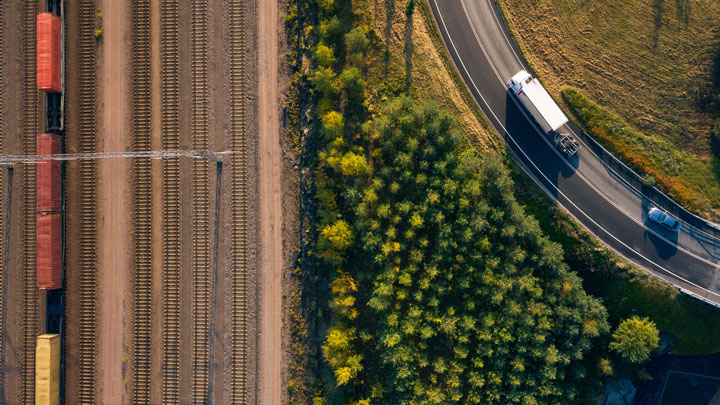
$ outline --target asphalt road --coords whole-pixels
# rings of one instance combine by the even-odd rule
[[[581,141],[581,148],[576,156],[566,160],[552,145],[550,141],[530,120],[518,101],[507,90],[506,81],[521,69],[531,71],[522,59],[515,43],[506,28],[494,0],[428,0],[447,48],[460,74],[495,129],[505,137],[506,143],[523,168],[539,186],[597,238],[619,254],[657,277],[705,300],[720,304],[720,232],[711,224],[691,214],[663,195],[633,180],[626,169],[572,123],[558,131],[572,133]],[[681,220],[682,226],[678,233],[668,232],[646,218],[649,206],[660,206]]]

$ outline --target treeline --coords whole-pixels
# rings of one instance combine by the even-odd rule
[[[295,13],[303,16],[302,41],[312,60],[305,70],[307,92],[311,97],[308,127],[313,144],[311,166],[314,190],[313,228],[315,243],[305,260],[311,261],[317,316],[325,320],[321,352],[326,364],[309,390],[316,403],[434,403],[572,403],[597,401],[602,381],[613,372],[609,330],[606,311],[600,301],[584,293],[580,279],[563,264],[561,247],[548,241],[533,218],[526,215],[513,196],[513,184],[500,156],[477,154],[455,129],[452,117],[432,104],[422,104],[399,94],[372,94],[389,99],[377,105],[367,97],[366,64],[386,51],[366,12],[373,6],[364,1],[300,0]],[[621,332],[616,352],[629,351],[642,362],[657,343],[657,332],[639,320]],[[637,344],[633,327],[643,326],[642,344]],[[413,1],[404,7],[409,16],[415,7]]]

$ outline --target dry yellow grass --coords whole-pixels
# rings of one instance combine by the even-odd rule
[[[404,92],[414,97],[421,103],[432,101],[442,108],[450,111],[455,118],[459,129],[469,138],[475,147],[481,150],[502,149],[502,144],[497,137],[489,131],[485,123],[478,120],[477,107],[470,104],[475,102],[462,94],[468,90],[459,87],[449,72],[428,29],[434,22],[428,21],[418,5],[412,17],[412,24],[408,24],[408,20],[405,14],[405,2],[377,2],[369,9],[374,30],[388,46],[389,55],[370,55],[374,60],[367,62],[370,69],[368,73],[369,96],[371,100],[381,94]],[[407,85],[407,67],[411,71],[409,91]],[[412,59],[405,58],[409,49],[412,53]],[[389,5],[395,8],[389,10]]]
[[[632,0],[610,1],[562,0],[499,0],[525,55],[556,99],[562,85],[568,84],[582,90],[594,100],[616,113],[633,126],[650,135],[669,141],[680,149],[693,153],[702,159],[710,155],[708,133],[712,118],[698,107],[698,92],[709,83],[713,60],[720,50],[720,0]]]

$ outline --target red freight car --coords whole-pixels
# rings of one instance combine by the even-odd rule
[[[61,211],[62,195],[61,161],[53,160],[39,160],[36,164],[36,210],[39,212],[57,212]],[[61,153],[61,140],[60,136],[51,134],[39,134],[37,137],[37,155],[57,154]]]
[[[62,222],[60,213],[38,213],[36,216],[36,249],[37,283],[39,288],[48,290],[62,288]]]
[[[36,213],[36,265],[37,273],[36,275],[38,288],[48,290],[57,289],[62,287],[62,219],[60,213]]]
[[[50,93],[54,93],[61,92],[61,65],[62,61],[61,50],[61,22],[59,17],[52,13],[45,12],[37,15],[37,83],[40,90]]]

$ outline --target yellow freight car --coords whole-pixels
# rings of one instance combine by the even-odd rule
[[[59,334],[44,334],[37,337],[36,356],[35,405],[48,405],[60,403],[60,373],[61,347]]]

